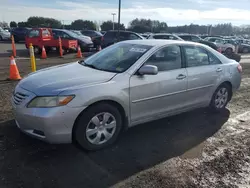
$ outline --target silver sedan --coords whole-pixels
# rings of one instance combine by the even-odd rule
[[[18,83],[13,94],[12,101],[17,126],[25,133],[39,139],[52,143],[70,143],[74,141],[87,150],[97,150],[112,144],[120,134],[122,129],[172,115],[203,107],[209,107],[216,112],[224,109],[235,91],[240,87],[242,69],[239,63],[229,59],[223,55],[207,46],[191,42],[167,40],[136,40],[117,43],[84,60],[78,62],[66,64],[41,70],[29,75]]]

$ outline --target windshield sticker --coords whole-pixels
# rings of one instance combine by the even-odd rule
[[[147,49],[139,48],[132,48],[128,51],[134,52],[143,53],[147,51]]]

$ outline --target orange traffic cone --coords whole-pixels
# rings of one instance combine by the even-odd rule
[[[20,80],[21,78],[21,77],[18,70],[15,60],[13,56],[11,56],[10,61],[10,69],[9,80]]]
[[[98,50],[99,51],[103,50],[102,49],[100,44]]]
[[[80,46],[78,46],[77,57],[78,58],[82,58],[82,54]]]
[[[46,51],[43,45],[42,50],[42,54],[41,59],[46,59],[47,57]]]

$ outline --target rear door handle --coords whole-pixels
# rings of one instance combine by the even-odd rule
[[[216,72],[222,72],[222,69],[221,68],[217,68]]]
[[[176,79],[181,80],[185,78],[186,78],[186,76],[182,74],[181,74],[177,76]]]

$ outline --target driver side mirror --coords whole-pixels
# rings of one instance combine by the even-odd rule
[[[158,67],[153,65],[145,65],[141,67],[138,72],[140,75],[157,75],[158,73]]]

